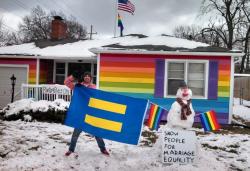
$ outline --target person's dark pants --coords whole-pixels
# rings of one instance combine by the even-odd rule
[[[75,128],[72,135],[70,144],[69,148],[69,152],[70,151],[74,152],[76,145],[78,139],[80,134],[81,134],[82,130],[77,129]],[[103,149],[104,151],[105,149],[105,144],[102,138],[96,137],[95,135],[96,142],[97,141],[98,146],[102,152]]]

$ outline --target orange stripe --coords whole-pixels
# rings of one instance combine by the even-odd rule
[[[150,68],[154,68],[155,66],[155,64],[153,63],[146,62],[148,63],[142,62],[138,63],[124,62],[111,62],[101,61],[100,64],[101,67],[109,66],[113,67],[111,66],[116,67],[135,67]]]
[[[128,72],[132,70],[135,72],[140,73],[154,73],[155,71],[155,69],[153,68],[142,68],[134,67],[136,68],[126,67],[101,67],[100,70],[100,72],[106,71],[109,72]]]
[[[218,80],[221,81],[229,81],[230,79],[230,77],[228,76],[219,76]]]
[[[101,72],[100,75],[100,77],[122,77],[137,78],[154,78],[154,73],[135,73],[133,72],[127,73],[111,72]]]
[[[209,112],[214,124],[215,128],[215,130],[216,130],[220,129],[220,125],[218,124],[216,116],[214,111],[213,110]]]
[[[150,123],[152,122],[152,118],[154,109],[156,106],[153,104],[151,104],[150,110],[148,123],[147,126],[150,127]]]
[[[219,76],[229,76],[230,78],[230,73],[231,75],[230,71],[224,70],[219,70]]]

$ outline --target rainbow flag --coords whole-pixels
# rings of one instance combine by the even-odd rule
[[[149,109],[149,116],[147,125],[150,129],[154,130],[158,130],[160,122],[162,116],[166,110],[159,106],[155,104],[151,103]]]
[[[121,18],[121,17],[118,12],[118,27],[120,27],[120,36],[122,37],[123,36],[123,32],[124,28]]]
[[[220,126],[217,120],[216,114],[215,111],[212,110],[204,113],[202,113],[200,115],[200,119],[205,131],[212,131],[220,129]]]

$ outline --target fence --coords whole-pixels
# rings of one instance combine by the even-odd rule
[[[243,104],[243,99],[246,100],[250,100],[250,74],[235,74],[234,83],[234,96],[235,98],[239,98],[240,100],[240,104]]]
[[[53,101],[57,99],[63,99],[66,101],[70,101],[71,99],[71,90],[67,87],[63,85],[57,85],[59,84],[51,85],[44,84],[40,85],[24,84],[22,84],[21,91],[21,95],[22,99],[27,98],[33,98],[36,100],[42,100]]]

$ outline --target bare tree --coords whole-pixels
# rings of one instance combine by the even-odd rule
[[[242,58],[240,70],[240,73],[243,73],[244,69],[245,69],[245,67],[248,72],[250,71],[250,67],[249,64],[250,66],[249,55],[250,57],[249,52],[250,54],[249,50],[249,46],[250,42],[249,44],[250,34],[250,10],[249,12],[250,8],[249,5],[250,1],[248,0],[246,4],[243,4],[243,8],[242,9],[245,15],[243,23],[241,28],[243,28],[242,31],[245,27],[245,36],[243,37],[244,47],[244,53],[245,53],[243,57]],[[246,63],[246,68],[245,65],[245,60],[247,60]]]
[[[71,17],[68,21],[67,19],[66,22],[68,28],[67,32],[69,37],[73,39],[81,40],[86,39],[87,32],[86,30],[88,29],[84,28],[81,24],[80,25],[72,15]]]
[[[204,15],[209,13],[213,13],[213,16],[210,21],[212,21],[208,26],[202,30],[203,34],[213,32],[216,36],[218,40],[222,40],[225,45],[228,49],[232,49],[233,48],[233,44],[239,40],[235,40],[234,33],[236,26],[241,22],[242,16],[241,11],[243,4],[245,4],[247,0],[203,0],[201,9],[201,13]]]
[[[174,36],[178,37],[179,38],[183,38],[191,40],[202,41],[201,38],[200,30],[201,32],[201,27],[194,25],[189,26],[181,25],[182,26],[178,26],[174,28],[173,32]]]
[[[3,23],[2,19],[0,19],[0,46],[3,46],[5,44],[4,41],[4,36]]]
[[[24,39],[23,41],[25,42],[29,42],[35,40],[45,39],[49,39],[50,34],[50,18],[43,9],[39,6],[35,7],[37,8],[32,9],[31,13],[29,16],[25,16],[23,19],[23,24],[20,24],[19,29],[20,27],[20,30],[23,35]]]
[[[32,10],[30,15],[24,17],[23,19],[23,23],[19,25],[20,30],[20,34],[21,32],[23,38],[23,42],[30,42],[35,40],[39,40],[50,39],[51,27],[51,22],[52,16],[55,16],[59,13],[55,12],[51,12],[48,14],[39,6],[38,6],[33,9]],[[62,17],[68,26],[67,32],[69,37],[69,38],[78,40],[87,38],[86,37],[86,29],[80,24],[72,17],[68,20],[65,14],[61,13],[58,15],[62,16]]]

